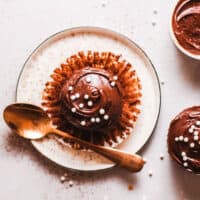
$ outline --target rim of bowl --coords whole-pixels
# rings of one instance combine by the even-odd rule
[[[198,60],[200,61],[200,55],[194,54],[190,52],[181,46],[176,37],[173,30],[173,23],[172,25],[173,18],[173,14],[177,5],[180,0],[177,0],[175,4],[173,5],[171,13],[170,22],[170,35],[172,40],[175,45],[179,50],[181,52],[185,55],[193,59]]]

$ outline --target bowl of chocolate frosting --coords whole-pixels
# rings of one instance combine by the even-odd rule
[[[171,33],[172,38],[175,44],[181,52],[190,57],[194,59],[200,60],[200,0],[179,0],[176,5],[173,11],[173,13],[170,25]]]

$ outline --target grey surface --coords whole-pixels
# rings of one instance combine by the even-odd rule
[[[148,161],[142,172],[138,174],[131,174],[121,169],[117,169],[91,174],[74,174],[50,162],[33,149],[29,142],[25,141],[11,133],[0,118],[0,199],[9,200],[54,200],[79,199],[88,200],[93,199],[98,200],[123,199],[152,200],[156,199],[171,200],[200,200],[200,178],[183,170],[170,160],[167,154],[166,137],[169,121],[181,110],[186,107],[199,104],[200,94],[200,63],[189,59],[179,53],[172,44],[169,35],[169,21],[172,7],[175,0],[167,1],[153,0],[149,1],[143,0],[138,1],[134,0],[101,1],[93,0],[88,1],[46,0],[41,1],[13,0],[0,0],[0,70],[0,108],[1,112],[6,105],[14,101],[15,89],[19,72],[26,58],[36,46],[50,35],[63,29],[84,25],[94,25],[112,29],[126,35],[135,41],[145,50],[152,60],[159,74],[162,83],[162,107],[161,114],[157,128],[153,136],[141,153]],[[66,171],[75,184],[70,188],[68,181],[62,184],[59,179]],[[135,189],[128,191],[128,184],[133,184]],[[162,152],[166,158],[162,161],[158,158]],[[148,173],[149,169],[153,171],[153,175],[150,179]]]

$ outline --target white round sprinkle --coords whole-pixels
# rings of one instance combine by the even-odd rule
[[[183,165],[185,166],[183,167],[188,167],[188,163],[186,162],[185,161]]]
[[[186,154],[187,153],[183,152],[181,154],[182,157],[186,156]]]
[[[195,141],[198,141],[199,137],[198,135],[195,135],[194,138]]]
[[[200,121],[196,121],[196,125],[199,126],[200,126]]]
[[[76,98],[79,98],[80,96],[79,92],[78,94],[77,92],[75,95]]]
[[[89,77],[86,78],[87,83],[90,83],[91,82],[91,78]]]
[[[95,122],[95,118],[93,117],[89,120],[93,123]]]
[[[72,91],[73,89],[72,85],[71,87],[70,85],[68,88],[68,91]]]
[[[160,160],[164,160],[164,155],[162,154],[160,154]]]
[[[187,161],[188,158],[185,156],[183,157],[183,161]]]
[[[197,136],[198,136],[199,132],[198,131],[194,131],[194,135]]]
[[[85,100],[89,99],[89,95],[87,94],[85,94],[84,97],[84,99],[87,99]]]
[[[94,120],[98,123],[100,123],[100,121],[101,121],[99,117],[98,117]]]
[[[103,115],[105,114],[105,111],[102,107],[99,111],[100,114]]]
[[[195,144],[194,143],[190,143],[190,147],[193,148],[195,147]]]
[[[104,120],[108,120],[109,119],[109,115],[104,115]]]
[[[87,105],[90,107],[93,106],[93,102],[92,101],[88,101]]]
[[[66,181],[66,177],[65,176],[61,176],[60,179],[61,182],[65,182]]]
[[[79,105],[79,108],[83,108],[84,106],[83,102],[82,104],[81,102]]]
[[[73,185],[73,181],[71,179],[69,182],[69,186],[72,187]]]
[[[148,173],[149,177],[152,177],[153,176],[153,172],[150,170]]]
[[[81,121],[81,125],[84,126],[86,125],[86,121]]]
[[[63,176],[68,177],[68,174],[66,173],[63,174],[65,175]]]
[[[113,87],[115,86],[115,82],[113,80],[111,83],[112,88]]]
[[[71,110],[74,114],[76,112],[76,108],[72,108]]]
[[[194,129],[190,128],[189,128],[188,132],[191,133],[193,133]]]
[[[117,81],[115,80],[118,80],[118,76],[114,76],[113,79],[113,80]]]
[[[71,95],[70,98],[71,100],[75,100],[76,99],[75,95]]]
[[[184,140],[184,137],[183,136],[179,136],[179,140],[182,141]]]
[[[178,142],[179,140],[179,138],[177,137],[175,137],[175,141]]]
[[[184,143],[185,141],[187,143],[189,140],[188,136],[187,138],[186,136],[184,139]]]
[[[108,2],[104,0],[104,2],[103,0],[101,5],[103,6],[101,7],[106,7],[107,3]]]
[[[191,128],[194,129],[195,129],[195,125],[192,125]]]

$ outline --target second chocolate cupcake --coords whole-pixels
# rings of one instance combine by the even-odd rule
[[[174,160],[180,165],[184,167],[184,168],[197,174],[199,174],[200,172],[200,106],[193,106],[195,107],[188,108],[183,111],[175,117],[172,121],[169,128],[168,137],[168,149],[169,153]]]

